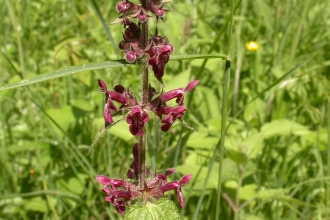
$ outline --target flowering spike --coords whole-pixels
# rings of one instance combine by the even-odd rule
[[[126,119],[131,134],[137,136],[144,136],[132,147],[133,160],[126,174],[128,180],[111,178],[101,175],[95,178],[103,186],[102,190],[105,194],[105,200],[112,203],[118,213],[123,214],[126,210],[126,205],[137,199],[145,204],[158,199],[162,198],[167,191],[174,190],[178,198],[181,208],[184,204],[181,186],[187,184],[192,178],[191,174],[184,175],[180,180],[167,182],[167,176],[175,173],[175,168],[169,168],[163,173],[151,173],[145,164],[146,141],[146,126],[149,120],[149,112],[156,114],[161,120],[161,130],[167,132],[176,119],[181,119],[187,109],[184,105],[184,98],[185,92],[192,90],[199,82],[198,80],[190,82],[185,88],[180,88],[165,92],[162,91],[158,92],[148,84],[148,75],[146,69],[150,65],[157,80],[162,83],[163,78],[166,65],[169,61],[170,57],[174,50],[174,46],[170,44],[168,38],[158,35],[158,31],[157,27],[153,36],[148,39],[148,20],[151,15],[155,15],[158,23],[158,19],[163,19],[168,10],[164,8],[164,4],[172,0],[153,0],[145,1],[140,4],[133,3],[128,0],[122,0],[116,5],[116,9],[121,16],[112,23],[121,23],[124,27],[123,38],[119,45],[120,50],[123,51],[125,59],[128,63],[140,63],[139,60],[143,57],[142,61],[143,69],[142,92],[143,96],[142,103],[138,102],[129,90],[120,85],[116,85],[113,90],[109,90],[105,82],[98,80],[98,84],[100,88],[101,92],[105,93],[104,114],[104,119],[106,127],[110,127],[116,123],[113,123],[112,114],[120,111]],[[177,106],[168,106],[167,102],[175,98]]]

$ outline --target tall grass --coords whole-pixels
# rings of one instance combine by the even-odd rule
[[[228,100],[228,117],[222,177],[221,204],[217,207],[218,167],[220,159],[217,154],[213,157],[220,135],[222,118],[220,109],[224,94],[222,84],[224,76],[218,72],[224,68],[225,63],[216,59],[171,61],[166,69],[167,73],[163,79],[168,90],[185,85],[192,78],[200,78],[201,84],[186,102],[192,110],[183,118],[196,132],[175,123],[172,132],[178,135],[167,134],[149,139],[149,165],[160,171],[172,165],[178,165],[178,171],[193,174],[193,182],[184,189],[186,207],[181,212],[182,219],[191,219],[195,213],[212,159],[214,163],[204,192],[205,196],[198,209],[198,219],[215,219],[218,208],[220,219],[330,219],[329,164],[329,108],[330,52],[329,2],[269,0],[241,1],[235,0],[233,6],[238,6],[233,17],[231,65],[232,70]],[[127,123],[119,123],[101,138],[88,157],[86,153],[103,121],[103,97],[98,91],[97,78],[106,78],[109,84],[123,84],[139,95],[139,69],[135,66],[88,71],[24,87],[0,92],[0,219],[121,219],[115,210],[103,201],[103,196],[95,179],[96,174],[104,173],[120,178],[125,175],[129,162],[130,148],[136,141],[127,131]],[[114,1],[6,1],[0,7],[2,18],[0,26],[0,87],[24,79],[52,71],[58,68],[117,59],[122,56],[115,48],[121,37],[121,27],[114,25],[109,29],[104,24],[117,16]],[[158,26],[171,40],[175,47],[175,54],[200,54],[211,53],[226,54],[230,37],[227,30],[231,12],[231,1],[213,1],[176,0],[173,9],[176,13],[169,12],[163,24]],[[261,46],[255,51],[249,51],[243,46],[250,41],[255,41]],[[152,130],[157,120],[147,128]]]

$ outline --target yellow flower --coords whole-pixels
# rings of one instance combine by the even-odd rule
[[[259,46],[260,45],[256,42],[254,41],[250,41],[245,44],[245,45],[247,49],[247,50],[251,51],[255,51],[258,50]]]

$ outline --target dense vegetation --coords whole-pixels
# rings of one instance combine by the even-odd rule
[[[232,69],[228,107],[228,120],[223,167],[223,187],[221,207],[216,207],[219,156],[215,151],[220,138],[222,88],[225,62],[219,59],[170,60],[163,79],[167,90],[187,85],[191,79],[200,79],[200,85],[185,98],[191,110],[183,118],[195,131],[177,122],[169,132],[160,136],[157,118],[148,128],[155,134],[149,138],[149,164],[152,170],[156,169],[160,171],[172,166],[183,174],[192,173],[194,178],[184,189],[186,207],[180,213],[183,219],[214,219],[215,209],[220,208],[221,219],[330,219],[330,148],[329,144],[330,114],[330,5],[328,0],[311,1],[271,0],[235,0],[235,11],[232,40]],[[97,78],[102,78],[109,85],[121,84],[139,94],[140,70],[136,65],[92,70],[0,92],[0,219],[119,219],[120,215],[106,202],[95,177],[98,173],[122,179],[130,165],[129,157],[134,138],[128,131],[126,122],[119,123],[101,137],[90,155],[86,154],[98,130],[102,126],[104,97],[98,90]],[[39,1],[14,1],[6,0],[1,3],[0,46],[0,87],[24,79],[70,66],[124,58],[117,46],[122,36],[121,25],[103,25],[117,17],[115,6],[117,2],[100,0],[82,1],[47,0]],[[157,25],[161,32],[168,36],[175,48],[174,55],[185,54],[228,54],[228,25],[230,14],[230,1],[206,0],[202,1],[186,0],[175,0],[164,21]],[[256,51],[251,49],[251,41],[255,41],[259,46]]]

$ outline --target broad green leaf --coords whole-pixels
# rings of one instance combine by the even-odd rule
[[[289,134],[299,135],[308,134],[309,132],[308,128],[302,125],[290,120],[284,119],[280,119],[282,120],[275,120],[269,123],[266,123],[261,129],[261,130],[263,133],[265,138],[269,138],[274,136],[283,135],[291,135]]]
[[[48,209],[46,200],[41,198],[42,197],[33,197],[33,198],[25,200],[24,205],[25,209],[32,211],[45,212],[47,212]]]
[[[223,161],[223,171],[222,176],[223,182],[225,182],[231,180],[238,180],[239,176],[238,171],[237,164],[229,158],[225,158]],[[217,170],[218,172],[218,165],[214,164],[216,165],[214,166]]]
[[[238,188],[238,184],[237,181],[233,180],[229,180],[231,181],[224,182],[226,183],[224,184],[226,188],[233,189],[237,190],[236,189]]]
[[[214,137],[207,137],[207,133],[201,132],[196,132],[192,133],[187,142],[187,146],[192,147],[196,149],[207,149],[214,148],[219,139],[220,138]]]
[[[257,194],[257,192],[256,191],[258,186],[255,184],[246,184],[248,185],[244,185],[240,190],[240,194],[239,196],[241,200],[250,200],[255,198]]]
[[[80,195],[82,192],[83,194],[84,188],[81,182],[76,178],[70,178],[68,185],[71,192],[76,193],[74,194]]]
[[[90,102],[85,99],[75,99],[71,101],[70,104],[75,107],[81,110],[87,112],[89,112],[93,111],[94,107]]]
[[[46,110],[46,112],[49,116],[51,118],[59,125],[59,127],[65,131],[67,131],[67,129],[69,129],[70,124],[75,121],[75,119],[72,110],[72,106],[69,106],[67,105],[61,108],[54,108]],[[51,123],[55,131],[59,133],[57,134],[61,134],[62,132],[52,121]]]
[[[264,136],[263,134],[259,132],[260,133],[253,134],[243,141],[243,146],[246,146],[247,150],[247,154],[250,159],[255,159],[261,151],[263,147]]]
[[[107,61],[99,62],[67,67],[44,74],[38,75],[29,79],[25,79],[21,81],[1,87],[0,86],[0,91],[10,89],[16,88],[36,83],[45,81],[70,75],[76,73],[92,70],[117,67],[129,65],[124,59],[121,60]],[[170,60],[181,60],[200,59],[204,59],[217,58],[226,59],[227,57],[223,55],[209,54],[194,54],[190,55],[174,55],[170,57]]]
[[[173,201],[164,198],[154,202],[150,202],[148,201],[144,206],[143,203],[138,203],[130,207],[125,217],[126,220],[137,220],[135,219],[144,220],[175,220],[180,219],[180,217],[178,213],[178,209]]]
[[[266,219],[255,215],[250,215],[245,219],[248,220],[263,220]]]
[[[265,201],[270,200],[272,200],[280,196],[285,194],[287,190],[281,188],[273,189],[268,189],[264,188],[259,191],[258,190],[257,197]]]
[[[226,149],[226,151],[229,157],[230,158],[238,164],[243,164],[247,163],[248,159],[246,155],[242,152],[236,150],[230,149]]]

